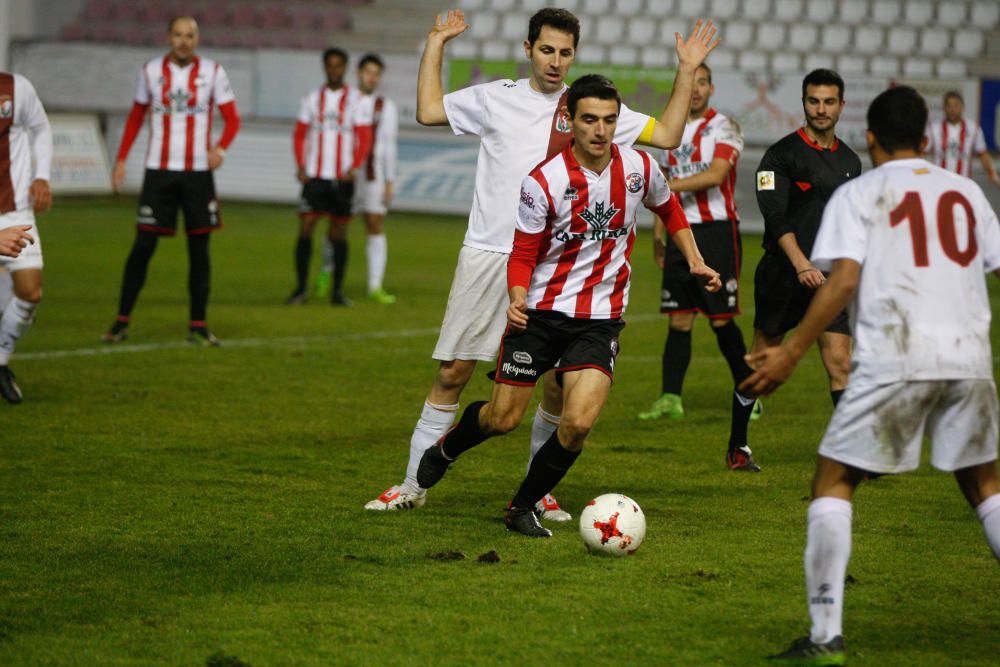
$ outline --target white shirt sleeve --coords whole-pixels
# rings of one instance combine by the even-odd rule
[[[313,111],[311,103],[312,94],[306,94],[301,99],[299,113],[297,119],[298,122],[310,125],[312,124],[313,116]]]
[[[648,115],[636,112],[628,108],[623,102],[618,117],[614,140],[615,144],[630,146],[636,143],[644,130],[653,119]]]
[[[443,97],[444,108],[449,124],[456,135],[469,134],[482,136],[487,114],[487,95],[490,84],[473,85],[448,94]]]
[[[383,168],[386,181],[392,182],[396,181],[397,170],[398,109],[392,100],[386,98],[379,127],[378,145],[382,147],[384,159]]]
[[[653,208],[658,207],[666,203],[670,198],[672,194],[668,186],[665,178],[655,162],[650,158],[650,181],[648,191],[643,203],[648,208]]]
[[[742,153],[744,146],[744,138],[738,123],[732,119],[727,117],[720,125],[718,133],[716,137],[716,144],[723,144],[732,147],[738,153]]]
[[[983,255],[984,268],[986,272],[993,272],[1000,268],[1000,221],[983,193],[979,198],[979,209],[976,227],[980,242]]]
[[[32,138],[32,150],[35,161],[34,179],[50,180],[53,149],[53,142],[51,129],[46,113],[33,85],[24,76],[16,75],[15,80],[15,98],[17,109],[17,117],[14,122],[28,128]]]
[[[136,90],[134,98],[134,102],[144,105],[150,104],[152,95],[148,85],[146,74],[146,65],[144,65],[138,69],[136,80]]]
[[[842,259],[851,259],[863,265],[866,255],[868,239],[868,230],[858,206],[858,199],[866,199],[860,187],[852,187],[856,183],[847,183],[836,190],[825,207],[820,227],[812,250],[811,263],[822,271],[830,271],[835,260]]]
[[[230,83],[227,73],[221,65],[215,64],[216,69],[213,93],[214,100],[217,105],[221,105],[235,101],[235,96]]]
[[[540,184],[530,175],[523,179],[520,192],[520,200],[517,212],[516,229],[529,234],[536,234],[545,230],[548,213],[548,199]]]
[[[979,155],[987,151],[987,147],[982,127],[977,125],[974,137],[973,150],[973,155]]]

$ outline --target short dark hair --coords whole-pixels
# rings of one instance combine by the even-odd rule
[[[340,48],[336,47],[331,47],[324,50],[322,57],[322,61],[324,65],[331,56],[336,56],[342,59],[346,63],[350,60],[347,52]]]
[[[806,96],[807,85],[835,85],[838,89],[838,99],[844,100],[845,83],[841,76],[835,70],[820,68],[822,69],[816,69],[807,74],[802,83],[802,94],[803,100]]]
[[[874,135],[878,143],[885,151],[892,153],[902,149],[910,149],[919,152],[921,141],[924,135],[928,116],[928,109],[924,98],[911,86],[897,86],[881,93],[872,101],[867,112],[867,127]]]
[[[696,68],[696,74],[698,69],[703,69],[707,72],[709,84],[713,83],[712,82],[712,70],[707,64],[703,63]]]
[[[382,71],[385,68],[384,63],[378,55],[373,53],[367,53],[359,60],[357,68],[360,70],[370,63],[377,65]]]
[[[949,90],[944,94],[943,98],[943,102],[946,104],[949,98],[954,98],[958,99],[960,103],[964,104],[964,99],[962,95],[956,90]]]
[[[527,41],[532,47],[539,37],[542,27],[546,26],[572,35],[574,39],[574,49],[578,46],[580,34],[580,23],[578,18],[566,9],[544,8],[535,13],[530,20]]]
[[[596,98],[604,100],[616,99],[620,110],[622,102],[620,93],[612,81],[603,75],[595,74],[587,74],[575,80],[568,90],[567,102],[570,118],[575,117],[577,103],[584,98]]]

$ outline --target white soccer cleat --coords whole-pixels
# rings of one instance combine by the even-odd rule
[[[572,518],[571,514],[562,509],[555,498],[552,494],[548,494],[535,504],[535,514],[540,518],[548,521],[559,522],[569,522]]]
[[[403,492],[399,486],[394,485],[383,493],[377,498],[365,504],[364,509],[369,510],[382,511],[415,509],[423,506],[426,501],[426,491],[421,491],[417,493],[411,493]]]

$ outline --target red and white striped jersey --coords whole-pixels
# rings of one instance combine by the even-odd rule
[[[365,108],[361,113],[361,117],[368,118],[372,128],[371,137],[372,143],[364,166],[365,178],[370,181],[391,182],[396,181],[397,167],[398,111],[394,102],[380,93],[362,95],[361,103]]]
[[[963,118],[959,123],[951,124],[945,119],[928,125],[926,135],[928,139],[927,153],[929,161],[940,167],[967,177],[971,177],[972,157],[986,152],[987,148],[983,131],[975,121]]]
[[[522,182],[515,232],[514,248],[508,264],[508,286],[522,285],[527,287],[528,309],[557,311],[574,318],[589,319],[612,319],[621,317],[627,305],[631,269],[630,256],[634,244],[636,216],[641,204],[666,220],[671,233],[688,226],[660,171],[648,154],[628,147],[611,144],[612,160],[600,174],[580,166],[573,154],[571,145],[534,169]]]
[[[29,193],[31,182],[36,179],[49,180],[53,150],[52,134],[45,111],[32,84],[21,75],[0,72],[0,215],[31,208]],[[32,153],[34,153],[34,170],[32,166]]]
[[[150,60],[139,70],[135,98],[136,104],[150,107],[150,139],[147,149],[146,168],[176,171],[207,171],[214,107],[234,102],[235,97],[224,69],[212,59],[196,56],[185,66],[176,65],[167,55]]]
[[[372,106],[362,104],[362,96],[357,89],[345,86],[333,91],[326,85],[307,94],[302,98],[297,128],[297,137],[306,129],[305,145],[301,153],[300,166],[304,168],[308,177],[327,180],[341,179],[350,171],[359,167],[367,154],[366,137],[372,122]],[[299,149],[296,145],[296,159],[300,159]]]
[[[734,195],[738,159],[744,147],[744,139],[738,124],[728,117],[710,108],[704,117],[686,123],[680,147],[663,153],[662,165],[671,180],[687,178],[708,170],[714,159],[727,159],[732,166],[724,181],[717,187],[697,192],[677,193],[689,224],[724,220],[739,221]]]

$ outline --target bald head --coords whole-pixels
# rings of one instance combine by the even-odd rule
[[[180,65],[185,65],[193,59],[198,43],[198,26],[196,20],[190,16],[179,16],[172,19],[168,26],[168,37],[171,49],[170,56],[173,61]]]

